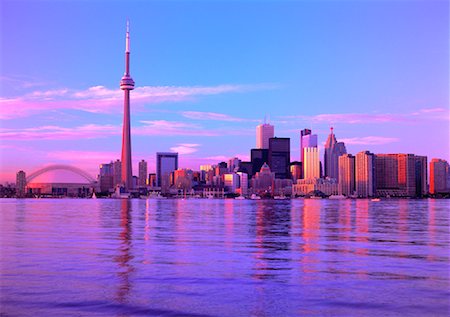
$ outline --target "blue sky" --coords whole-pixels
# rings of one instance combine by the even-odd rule
[[[449,6],[447,1],[103,1],[7,1],[1,4],[1,162],[1,181],[13,180],[16,170],[23,169],[29,173],[49,163],[63,163],[81,167],[95,175],[99,164],[120,157],[122,110],[122,95],[118,88],[124,69],[125,22],[128,17],[131,23],[131,73],[136,83],[136,90],[132,92],[133,160],[147,159],[154,171],[155,152],[179,150],[181,166],[193,168],[237,155],[243,159],[248,158],[250,148],[255,147],[255,127],[267,115],[275,126],[276,136],[291,137],[292,160],[299,160],[299,130],[310,126],[319,136],[319,142],[324,142],[331,126],[335,126],[336,139],[345,141],[350,154],[366,149],[376,153],[411,153],[449,159]]]

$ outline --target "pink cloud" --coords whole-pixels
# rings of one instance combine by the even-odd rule
[[[63,140],[84,138],[89,139],[103,137],[116,134],[120,134],[120,127],[109,125],[99,125],[89,124],[83,126],[68,128],[56,126],[44,126],[32,128],[18,129],[0,129],[0,137],[4,140],[32,140],[36,139],[55,140]]]
[[[1,108],[0,119],[9,119],[33,115],[38,112],[51,111],[62,109],[73,109],[87,112],[98,113],[119,113],[122,111],[123,93],[120,89],[109,89],[103,86],[94,86],[84,90],[78,91],[65,88],[61,89],[42,91],[37,91],[15,98],[0,98],[0,104]],[[213,95],[228,93],[237,93],[262,89],[270,89],[275,87],[273,85],[263,84],[258,85],[231,85],[205,86],[149,86],[137,87],[131,94],[131,104],[134,111],[141,111],[146,104],[151,104],[165,102],[177,102],[187,100],[196,96]]]
[[[181,155],[191,154],[197,152],[200,145],[201,144],[189,144],[183,143],[185,144],[179,144],[176,146],[170,148],[171,151],[179,153]]]
[[[69,150],[71,151],[57,151],[49,152],[47,155],[48,158],[58,161],[77,162],[84,161],[83,166],[87,162],[94,162],[96,166],[101,162],[108,162],[117,158],[119,152],[113,152],[91,151],[75,151]]]
[[[0,138],[3,140],[62,140],[103,138],[108,136],[121,135],[122,129],[122,125],[105,125],[87,124],[82,126],[70,127],[64,127],[49,125],[30,128],[14,129],[0,128]],[[216,136],[221,134],[221,132],[208,130],[199,125],[183,122],[160,120],[152,121],[141,121],[142,125],[132,127],[132,134],[143,136],[165,136],[172,135],[195,136]]]
[[[227,156],[223,155],[211,156],[204,158],[204,160],[209,161],[213,161],[218,162],[223,161],[228,162],[229,159],[236,157],[240,159],[242,161],[246,161],[250,160],[250,158],[248,154],[236,154],[234,155]]]
[[[338,141],[341,141],[348,145],[380,145],[398,142],[401,140],[398,138],[387,137],[373,136],[368,136],[366,137],[365,137],[343,138]]]

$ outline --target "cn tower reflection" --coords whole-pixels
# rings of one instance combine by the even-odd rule
[[[134,256],[131,255],[132,222],[131,213],[131,201],[127,199],[123,199],[121,202],[120,225],[121,231],[118,236],[119,242],[118,255],[114,259],[119,266],[118,274],[119,281],[116,298],[118,302],[123,303],[127,302],[132,285],[130,281],[130,274],[134,271],[134,267],[130,263]]]

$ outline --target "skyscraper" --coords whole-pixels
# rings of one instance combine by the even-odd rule
[[[376,195],[379,196],[397,196],[396,192],[399,190],[398,179],[398,160],[396,154],[376,154],[375,159],[375,167]]]
[[[17,172],[16,177],[16,197],[21,198],[25,196],[26,184],[27,186],[26,178],[26,174],[25,172],[21,170],[22,171]]]
[[[248,174],[246,173],[241,172],[237,172],[237,175],[239,175],[239,181],[240,187],[238,191],[241,194],[239,195],[246,196],[248,193]]]
[[[268,163],[269,155],[269,150],[267,149],[251,149],[251,153],[252,173],[251,177],[252,176],[256,174],[256,172],[260,171],[260,170],[264,163]]]
[[[290,170],[293,183],[295,184],[298,179],[302,179],[303,177],[303,167],[301,162],[295,161],[290,163]]]
[[[306,147],[302,150],[304,150],[303,157],[303,178],[306,179],[313,179],[320,178],[320,164],[319,153],[319,149],[316,145],[316,147]]]
[[[269,152],[268,161],[271,171],[275,174],[275,178],[281,179],[285,179],[290,178],[290,138],[279,138],[275,137],[269,139]]]
[[[269,147],[269,139],[274,137],[274,126],[266,123],[262,124],[261,124],[256,127],[256,148],[259,149],[268,149]]]
[[[228,169],[230,173],[236,172],[239,168],[241,161],[239,158],[235,157],[230,159],[229,158],[228,165]]]
[[[363,198],[370,197],[374,196],[375,192],[375,158],[374,154],[367,151],[363,151],[356,154],[355,161],[355,181],[356,195]]]
[[[100,164],[99,171],[99,181],[100,191],[103,192],[108,192],[108,191],[113,189],[114,187],[113,181],[114,179],[114,173],[113,162],[110,163]]]
[[[441,159],[433,158],[430,163],[430,194],[436,195],[434,194],[446,193],[450,192],[450,188],[448,188],[447,183],[448,178],[450,170],[449,165],[447,161]]]
[[[313,135],[311,130],[309,129],[303,129],[302,131],[301,129],[300,144],[300,159],[303,164],[304,160],[304,148],[309,147],[317,147],[318,145],[318,139],[317,135]]]
[[[114,177],[113,178],[113,186],[121,185],[122,183],[122,168],[121,161],[117,159],[117,160],[113,162]]]
[[[340,155],[346,154],[346,150],[345,146],[343,142],[337,142],[336,138],[333,132],[333,128],[331,126],[331,130],[324,147],[324,177],[334,178],[338,180],[339,175],[338,170],[338,159]]]
[[[141,160],[138,167],[139,169],[139,179],[138,181],[139,187],[145,187],[147,184],[147,175],[148,177],[147,168],[147,163],[145,160]]]
[[[417,197],[417,191],[423,191],[422,187],[425,176],[423,176],[423,159],[412,154],[376,154],[375,158],[376,186],[376,191],[378,196]],[[416,180],[420,182],[420,184],[416,184]],[[417,163],[418,159],[422,162]],[[416,172],[416,169],[422,170]]]
[[[345,154],[340,156],[338,161],[339,167],[339,174],[338,193],[341,195],[350,196],[354,194],[355,190],[355,157],[350,154]]]
[[[133,80],[130,75],[130,49],[129,28],[129,24],[127,20],[126,40],[125,61],[125,72],[120,82],[120,87],[124,92],[124,112],[123,123],[122,146],[122,153],[121,157],[122,167],[122,181],[124,186],[127,191],[133,188],[132,166],[131,149],[131,139],[130,116],[130,91],[134,89],[135,82]]]
[[[162,187],[160,188],[167,187],[168,190],[170,183],[170,173],[178,169],[178,153],[164,152],[158,152],[156,158],[157,172],[156,170],[157,178],[157,186]]]
[[[415,156],[415,173],[416,193],[416,197],[421,197],[425,195],[427,195],[428,191],[427,184],[428,184],[427,179],[428,181],[428,170],[427,157],[425,156]]]
[[[415,170],[415,156],[412,154],[398,154],[398,181],[400,190],[404,191],[404,195],[410,197],[416,197]]]

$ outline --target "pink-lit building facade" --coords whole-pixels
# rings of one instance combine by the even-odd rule
[[[356,194],[358,197],[365,198],[374,196],[375,192],[375,155],[367,151],[363,151],[356,154],[355,159],[355,184]]]
[[[446,161],[441,159],[433,158],[430,163],[430,194],[436,195],[437,194],[450,193],[450,188],[448,182],[450,170],[449,163]]]
[[[375,170],[376,196],[408,197],[419,197],[427,193],[427,170],[426,157],[422,156],[417,156],[413,154],[375,154]]]
[[[274,126],[266,123],[262,124],[261,124],[256,127],[256,148],[259,149],[269,149],[269,139],[274,137]]]
[[[355,157],[350,154],[345,154],[340,156],[338,161],[339,173],[339,180],[338,191],[339,195],[349,196],[353,196],[355,193]]]

